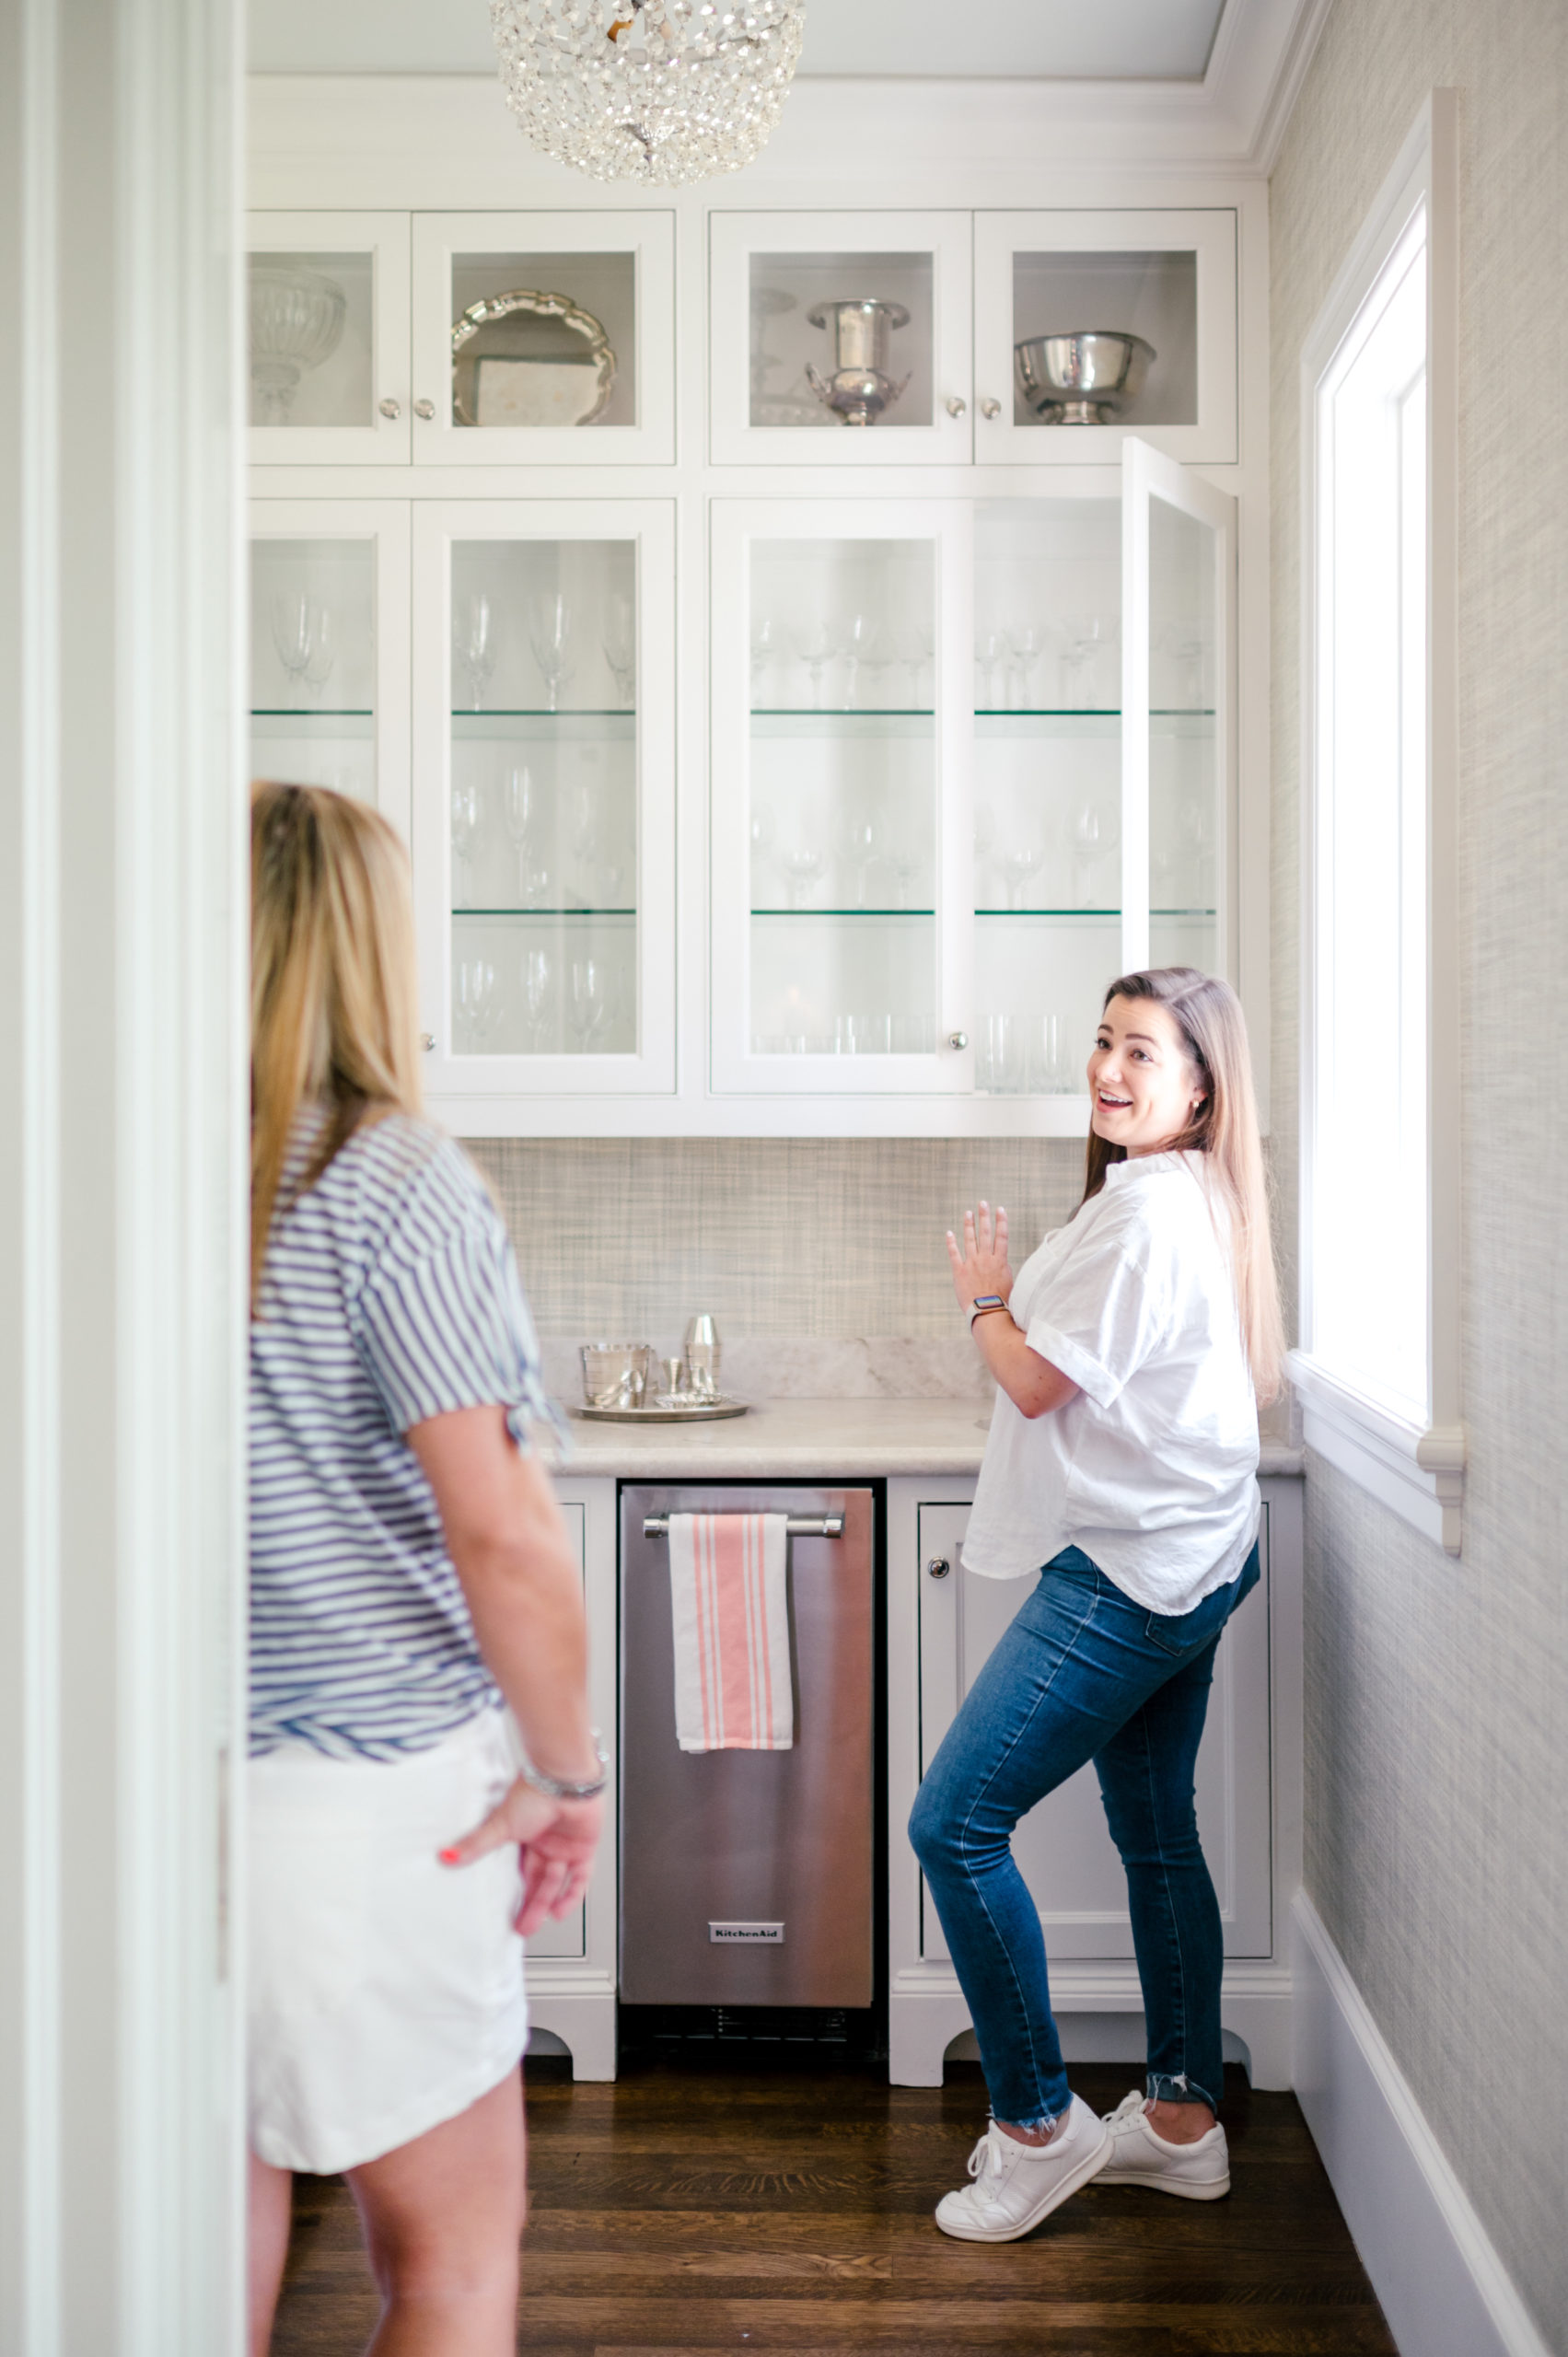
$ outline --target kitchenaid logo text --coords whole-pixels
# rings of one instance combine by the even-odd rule
[[[710,1944],[783,1945],[784,1940],[784,1922],[709,1922]]]

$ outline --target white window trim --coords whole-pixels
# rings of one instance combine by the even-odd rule
[[[1307,337],[1301,362],[1303,942],[1300,1245],[1302,1340],[1286,1363],[1301,1404],[1304,1438],[1325,1457],[1452,1555],[1461,1552],[1466,1439],[1461,1411],[1461,1299],[1460,1101],[1456,823],[1458,702],[1457,570],[1458,351],[1458,93],[1433,90]],[[1428,1264],[1432,1421],[1426,1427],[1391,1414],[1313,1355],[1311,1262],[1316,1079],[1317,672],[1318,389],[1336,349],[1419,203],[1427,206],[1429,577],[1428,692]]]

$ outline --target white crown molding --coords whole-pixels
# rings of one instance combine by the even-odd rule
[[[1264,179],[1331,0],[1230,0],[1202,82],[993,80],[800,76],[765,154],[745,172],[702,185],[705,201],[743,204],[781,183],[821,182],[824,203],[917,171],[962,188],[934,202],[1102,203],[1109,180],[1180,173]],[[444,208],[575,201],[624,204],[628,193],[549,164],[526,146],[491,75],[258,75],[249,77],[251,203],[258,206],[415,204]]]

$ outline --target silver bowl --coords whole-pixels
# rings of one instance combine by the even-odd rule
[[[1080,331],[1032,337],[1015,347],[1018,379],[1028,406],[1049,424],[1096,424],[1112,423],[1121,408],[1137,397],[1156,352],[1143,338],[1121,331]]]

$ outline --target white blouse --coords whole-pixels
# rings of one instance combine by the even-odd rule
[[[1017,1272],[1009,1306],[1030,1348],[1080,1387],[1068,1405],[1029,1421],[999,1389],[962,1554],[967,1570],[1001,1579],[1034,1573],[1069,1544],[1077,1546],[1133,1600],[1162,1615],[1183,1615],[1239,1573],[1257,1533],[1259,1440],[1255,1399],[1236,1304],[1226,1210],[1211,1192],[1203,1156],[1170,1152],[1110,1165],[1102,1191],[1040,1245]]]

